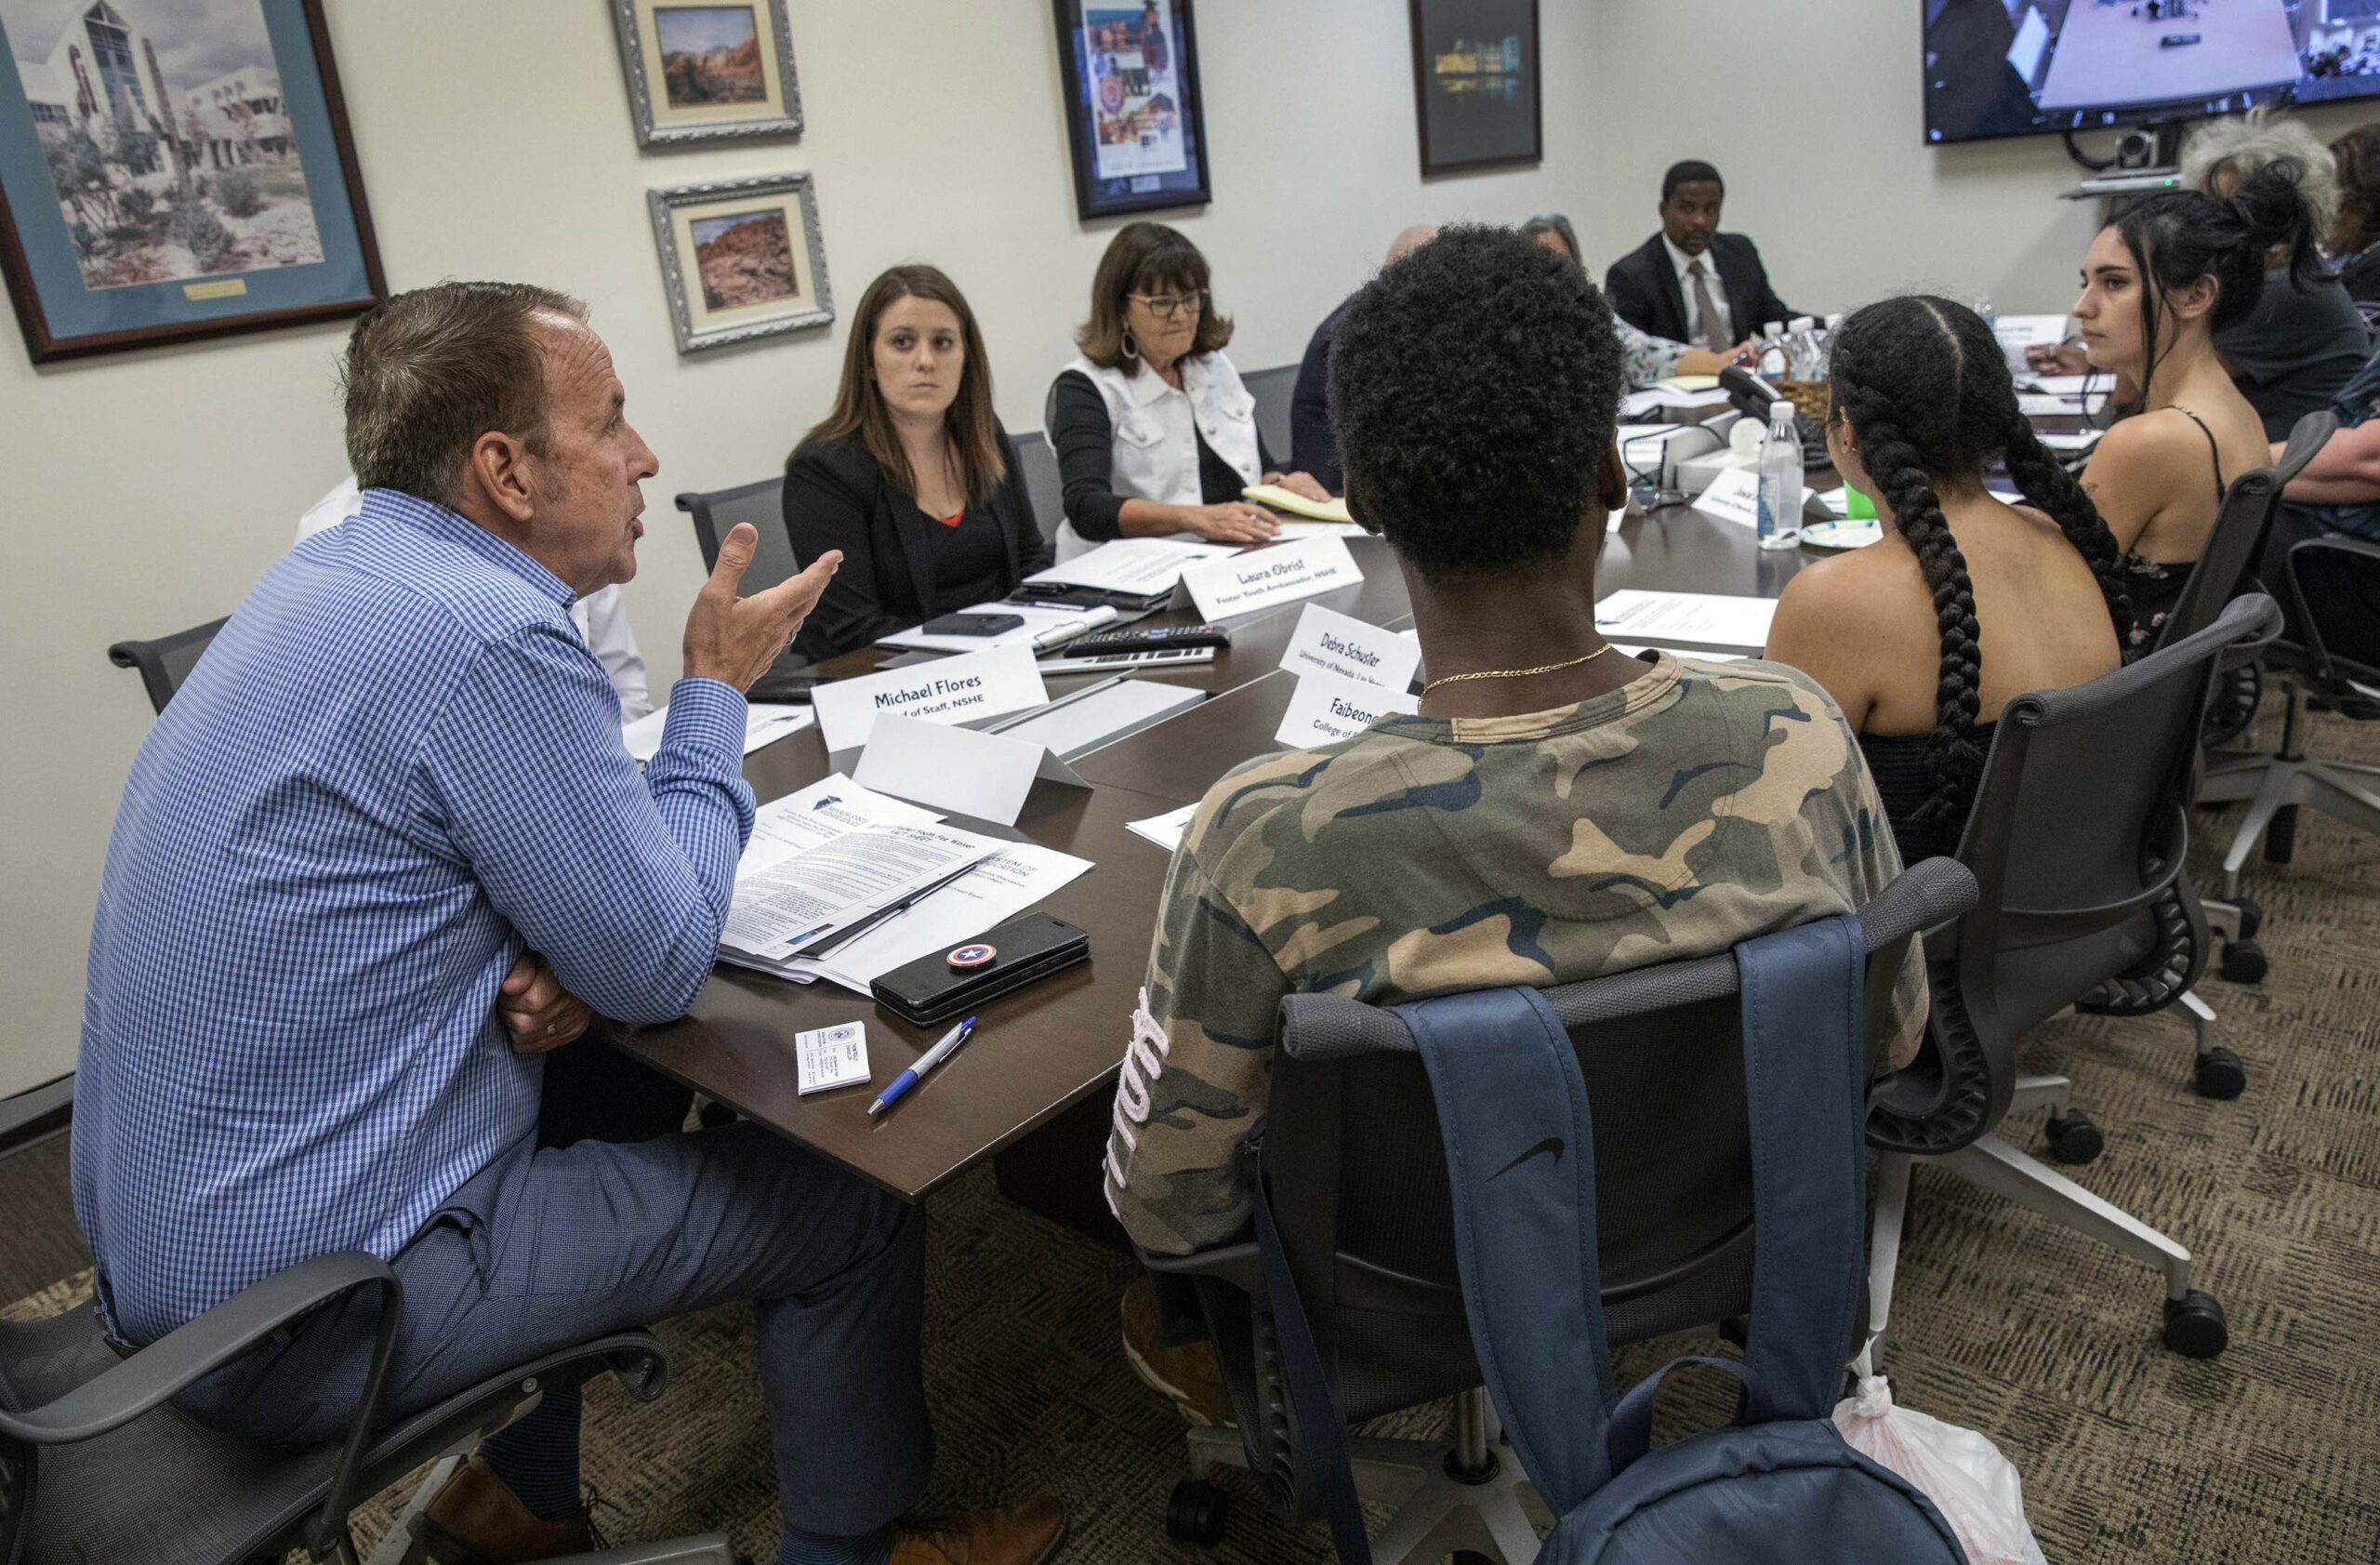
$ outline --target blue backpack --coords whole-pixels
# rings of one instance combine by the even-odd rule
[[[1908,1481],[1846,1445],[1831,1421],[1862,1284],[1863,942],[1857,921],[1839,917],[1738,946],[1754,1187],[1753,1302],[1744,1359],[1680,1359],[1619,1398],[1600,1301],[1593,1133],[1584,1084],[1569,1036],[1540,993],[1526,987],[1461,994],[1397,1007],[1417,1038],[1435,1099],[1454,1198],[1458,1261],[1476,1359],[1520,1462],[1558,1522],[1536,1559],[1549,1565],[1966,1565],[1962,1545],[1932,1503]],[[1342,1561],[1370,1565],[1342,1434],[1261,1189],[1256,1210],[1284,1362],[1307,1453],[1325,1491]],[[1650,1450],[1654,1398],[1664,1375],[1688,1362],[1731,1373],[1743,1386],[1735,1424]]]

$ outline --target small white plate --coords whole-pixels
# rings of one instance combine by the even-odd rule
[[[1835,521],[1805,525],[1801,532],[1801,543],[1817,549],[1838,551],[1858,549],[1879,541],[1883,536],[1880,523],[1872,518],[1857,521]]]

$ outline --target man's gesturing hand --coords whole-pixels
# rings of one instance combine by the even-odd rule
[[[585,1032],[592,1018],[591,1008],[564,989],[543,958],[535,952],[523,952],[500,983],[496,1012],[511,1033],[513,1050],[520,1054],[536,1054],[573,1041]]]
[[[749,688],[786,648],[817,602],[843,558],[840,550],[828,550],[798,575],[747,598],[737,597],[737,588],[757,550],[758,533],[749,524],[737,524],[721,542],[715,567],[698,594],[686,625],[683,651],[683,675],[717,679],[741,691]]]

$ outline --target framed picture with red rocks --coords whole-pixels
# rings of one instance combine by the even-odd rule
[[[648,198],[679,349],[685,352],[829,325],[835,319],[812,178],[805,172],[651,190]]]
[[[800,134],[802,118],[785,0],[613,0],[615,22],[639,141],[645,146]]]

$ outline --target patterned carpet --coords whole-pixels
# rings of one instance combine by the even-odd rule
[[[2149,1271],[1947,1178],[1920,1177],[1917,1222],[1902,1257],[1893,1370],[1904,1403],[1989,1433],[2021,1467],[2031,1521],[2053,1565],[2124,1561],[2310,1565],[2380,1560],[2380,1076],[2373,1047],[2380,1031],[2380,845],[2307,814],[2290,867],[2253,864],[2243,888],[2264,905],[2271,975],[2261,987],[2202,986],[2252,1078],[2246,1097],[2208,1103],[2189,1091],[2190,1034],[2179,1019],[2069,1019],[2048,1026],[2028,1049],[2027,1068],[2066,1070],[2109,1144],[2081,1182],[2194,1248],[2201,1282],[2228,1306],[2232,1346],[2211,1363],[2182,1359],[2159,1346],[2159,1280]],[[1052,1491],[1071,1508],[1065,1564],[1321,1561],[1330,1558],[1321,1529],[1284,1527],[1242,1474],[1223,1477],[1235,1501],[1232,1535],[1211,1552],[1168,1542],[1161,1511],[1182,1461],[1174,1415],[1133,1380],[1116,1347],[1116,1306],[1130,1263],[1002,1202],[985,1174],[966,1180],[934,1203],[928,1362],[942,1451],[934,1504]],[[729,1309],[665,1325],[678,1378],[657,1405],[630,1407],[607,1384],[590,1395],[587,1466],[615,1537],[654,1538],[724,1527],[749,1554],[773,1558],[775,1515],[747,1315]],[[2314,732],[2318,751],[2380,761],[2380,731],[2324,720]],[[2197,817],[2201,869],[2239,816],[2236,810]],[[74,1280],[19,1304],[9,1314],[51,1313],[88,1288]],[[1632,1374],[1658,1357],[1640,1349],[1622,1358]]]

